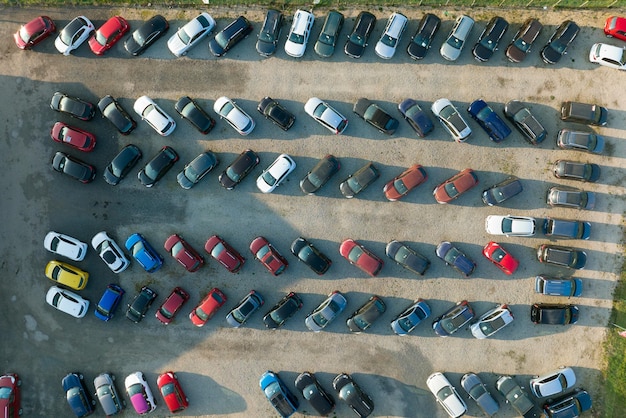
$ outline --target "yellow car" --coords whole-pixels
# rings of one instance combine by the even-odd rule
[[[82,270],[69,264],[53,260],[48,263],[45,269],[45,275],[50,279],[60,284],[76,290],[81,290],[85,288],[90,274]]]

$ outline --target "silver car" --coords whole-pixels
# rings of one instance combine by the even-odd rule
[[[499,404],[493,397],[485,385],[475,373],[466,373],[461,380],[461,385],[471,399],[473,399],[484,412],[487,416],[491,416],[499,411]]]
[[[347,305],[347,301],[343,295],[338,291],[335,291],[329,295],[327,299],[323,302],[311,313],[306,317],[305,322],[306,325],[311,331],[318,332],[322,330],[340,314],[344,311]]]
[[[474,24],[474,20],[470,17],[466,15],[461,15],[457,18],[454,26],[446,40],[442,45],[440,49],[440,53],[443,58],[450,61],[454,61],[458,59]]]
[[[107,373],[103,373],[94,378],[94,386],[96,391],[96,395],[101,405],[104,412],[107,416],[115,415],[122,411],[126,404],[125,400],[120,397],[114,383],[116,377],[112,374]]]

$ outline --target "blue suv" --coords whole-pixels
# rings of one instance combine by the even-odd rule
[[[497,143],[502,141],[512,133],[511,129],[495,112],[486,102],[479,98],[471,103],[467,110],[470,115],[485,131],[489,135],[490,139]]]
[[[106,289],[103,295],[98,303],[96,307],[95,314],[96,317],[104,321],[109,321],[114,315],[116,308],[121,300],[122,297],[125,292],[119,285],[115,284],[109,284]]]
[[[161,268],[163,264],[163,257],[159,254],[156,251],[142,235],[138,233],[133,233],[127,240],[125,244],[126,249],[131,252],[131,254],[136,261],[149,273],[155,272]]]

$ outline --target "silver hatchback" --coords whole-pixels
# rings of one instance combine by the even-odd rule
[[[114,415],[122,411],[126,404],[126,403],[119,395],[114,383],[116,377],[112,374],[107,373],[103,373],[94,378],[94,384],[96,391],[96,395],[100,403],[105,414],[108,416]]]

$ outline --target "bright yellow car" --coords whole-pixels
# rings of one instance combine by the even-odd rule
[[[45,275],[50,279],[60,284],[76,290],[81,290],[85,288],[90,274],[78,268],[66,263],[53,260],[48,263],[45,269]]]

